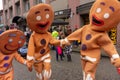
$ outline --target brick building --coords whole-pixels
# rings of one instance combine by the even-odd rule
[[[3,12],[4,22],[3,20],[4,25],[10,25],[12,22],[13,17],[18,16],[26,17],[27,13],[30,8],[31,7],[39,3],[47,3],[52,5],[55,12],[55,21],[57,21],[58,19],[58,21],[55,25],[69,26],[74,30],[77,26],[78,28],[84,25],[89,23],[89,11],[92,5],[95,0],[3,0]],[[109,32],[110,36],[113,41],[114,44],[117,44],[117,46],[120,46],[120,23],[117,27],[117,29],[114,29]]]

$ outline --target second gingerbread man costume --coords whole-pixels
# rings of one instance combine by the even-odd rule
[[[50,50],[50,46],[48,45],[60,45],[60,41],[53,38],[51,34],[51,33],[48,32],[49,27],[50,29],[50,25],[51,25],[54,18],[54,11],[53,11],[51,6],[47,4],[39,4],[35,6],[30,9],[28,14],[27,17],[27,21],[29,28],[34,32],[31,35],[28,46],[28,50],[27,59],[30,60],[34,60],[34,64],[33,64],[36,71],[37,80],[49,80],[49,79],[51,75],[51,61]]]

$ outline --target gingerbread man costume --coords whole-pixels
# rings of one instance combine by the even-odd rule
[[[68,43],[73,41],[76,40],[80,40],[81,42],[81,58],[83,73],[83,80],[95,80],[95,75],[97,66],[100,60],[100,55],[101,57],[100,51],[102,47],[112,60],[114,65],[117,67],[119,67],[120,65],[120,59],[118,54],[112,42],[108,36],[107,31],[116,26],[120,21],[120,16],[119,18],[120,12],[120,2],[117,0],[96,0],[92,7],[90,11],[89,18],[90,18],[90,22],[89,24],[84,26],[71,34],[67,37],[65,39]]]
[[[34,64],[33,64],[36,71],[37,80],[49,80],[49,79],[51,75],[51,62],[50,49],[49,44],[55,45],[57,45],[55,46],[60,45],[60,41],[53,38],[51,34],[51,33],[48,32],[49,27],[50,29],[50,25],[51,25],[54,18],[54,11],[53,11],[51,6],[47,4],[39,4],[37,5],[32,7],[29,11],[27,17],[27,23],[29,27],[33,32],[31,35],[28,46],[28,50],[27,59],[30,60],[34,60]]]
[[[0,35],[0,80],[13,80],[13,76],[14,72],[13,74],[14,70],[12,65],[12,61],[14,58],[18,61],[23,64],[27,64],[28,67],[28,65],[30,66],[27,61],[18,54],[17,50],[21,47],[22,47],[26,39],[22,31],[18,30],[14,29],[16,30],[8,30],[4,32]]]

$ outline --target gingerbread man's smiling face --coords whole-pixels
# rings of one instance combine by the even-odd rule
[[[54,11],[53,11],[51,6],[47,4],[39,4],[37,5],[32,7],[29,12],[27,16],[27,22],[30,29],[38,33],[45,33],[49,28],[54,18]]]
[[[109,30],[114,27],[116,27],[116,26],[120,21],[120,16],[119,18],[120,12],[120,2],[116,0],[97,0],[93,5],[90,11],[90,24],[92,28],[92,29],[100,31],[105,31]]]
[[[0,51],[4,54],[9,54],[13,52],[18,50],[19,48],[23,46],[23,45],[26,40],[26,38],[22,32],[18,30],[9,30],[4,32],[3,32],[0,37]]]

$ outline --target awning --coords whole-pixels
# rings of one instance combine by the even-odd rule
[[[52,24],[53,25],[68,25],[69,23],[70,22],[66,22],[62,20],[54,20]]]

